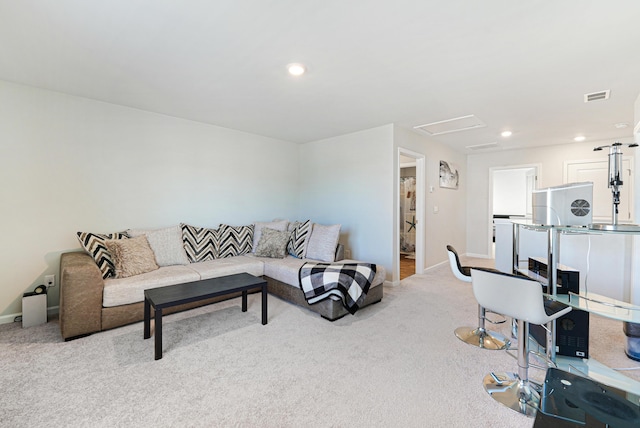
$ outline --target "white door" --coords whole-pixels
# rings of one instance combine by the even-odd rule
[[[584,182],[593,182],[593,223],[599,222],[611,223],[612,219],[612,209],[613,201],[611,189],[608,186],[608,160],[597,161],[593,160],[587,161],[569,161],[565,163],[565,175],[567,183]],[[618,207],[618,219],[619,223],[630,222],[633,218],[633,177],[632,175],[633,163],[631,158],[623,158],[622,172],[623,178],[623,184],[620,188],[620,203]]]

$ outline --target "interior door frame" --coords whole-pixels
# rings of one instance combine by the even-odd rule
[[[420,274],[424,273],[425,259],[425,191],[426,187],[425,180],[426,175],[425,168],[426,162],[425,155],[402,147],[398,147],[395,183],[397,196],[395,202],[395,210],[396,216],[394,239],[394,265],[393,280],[394,284],[399,283],[400,271],[400,267],[399,263],[400,255],[399,237],[401,223],[400,214],[400,196],[399,192],[401,169],[401,156],[403,156],[415,159],[416,175],[416,238],[415,265],[416,273]]]

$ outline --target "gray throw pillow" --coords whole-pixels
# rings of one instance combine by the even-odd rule
[[[268,228],[263,228],[262,233],[255,252],[256,256],[274,258],[284,258],[287,254],[287,246],[290,236],[290,231],[280,231]]]
[[[185,251],[182,236],[182,230],[179,225],[160,229],[131,229],[127,230],[127,234],[131,237],[135,237],[143,235],[147,237],[149,244],[155,255],[158,266],[185,265],[190,263]]]
[[[253,239],[252,252],[255,253],[262,234],[262,229],[269,228],[273,230],[283,231],[287,230],[288,222],[287,220],[278,220],[280,221],[264,222],[254,222]]]
[[[334,262],[336,249],[338,242],[341,225],[339,224],[327,226],[313,223],[313,226],[307,247],[305,258],[317,260],[325,262]]]

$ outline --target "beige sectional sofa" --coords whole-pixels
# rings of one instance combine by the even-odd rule
[[[151,271],[124,277],[107,277],[96,262],[95,255],[87,251],[63,253],[60,260],[60,327],[63,338],[67,340],[143,320],[144,289],[183,283],[245,272],[267,279],[269,293],[287,301],[307,308],[332,321],[341,318],[349,313],[340,300],[334,296],[315,302],[308,303],[300,287],[298,275],[301,266],[308,261],[332,261],[342,259],[342,248],[339,244],[331,260],[321,260],[295,257],[288,254],[284,257],[263,257],[255,253],[256,241],[251,252],[203,261],[190,260],[186,263],[161,266]],[[384,267],[376,265],[376,273],[366,297],[360,307],[379,302],[383,296],[383,285],[386,275]],[[172,308],[169,313],[236,297],[232,295]],[[163,258],[157,250],[156,254],[159,261]],[[310,230],[308,242],[314,232]],[[355,260],[340,260],[345,263]],[[152,243],[152,235],[147,235]]]

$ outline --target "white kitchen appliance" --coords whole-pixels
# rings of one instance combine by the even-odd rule
[[[543,225],[568,226],[587,226],[592,223],[592,216],[593,186],[593,182],[583,182],[581,183],[572,183],[541,189],[534,190],[532,195],[533,223]]]

